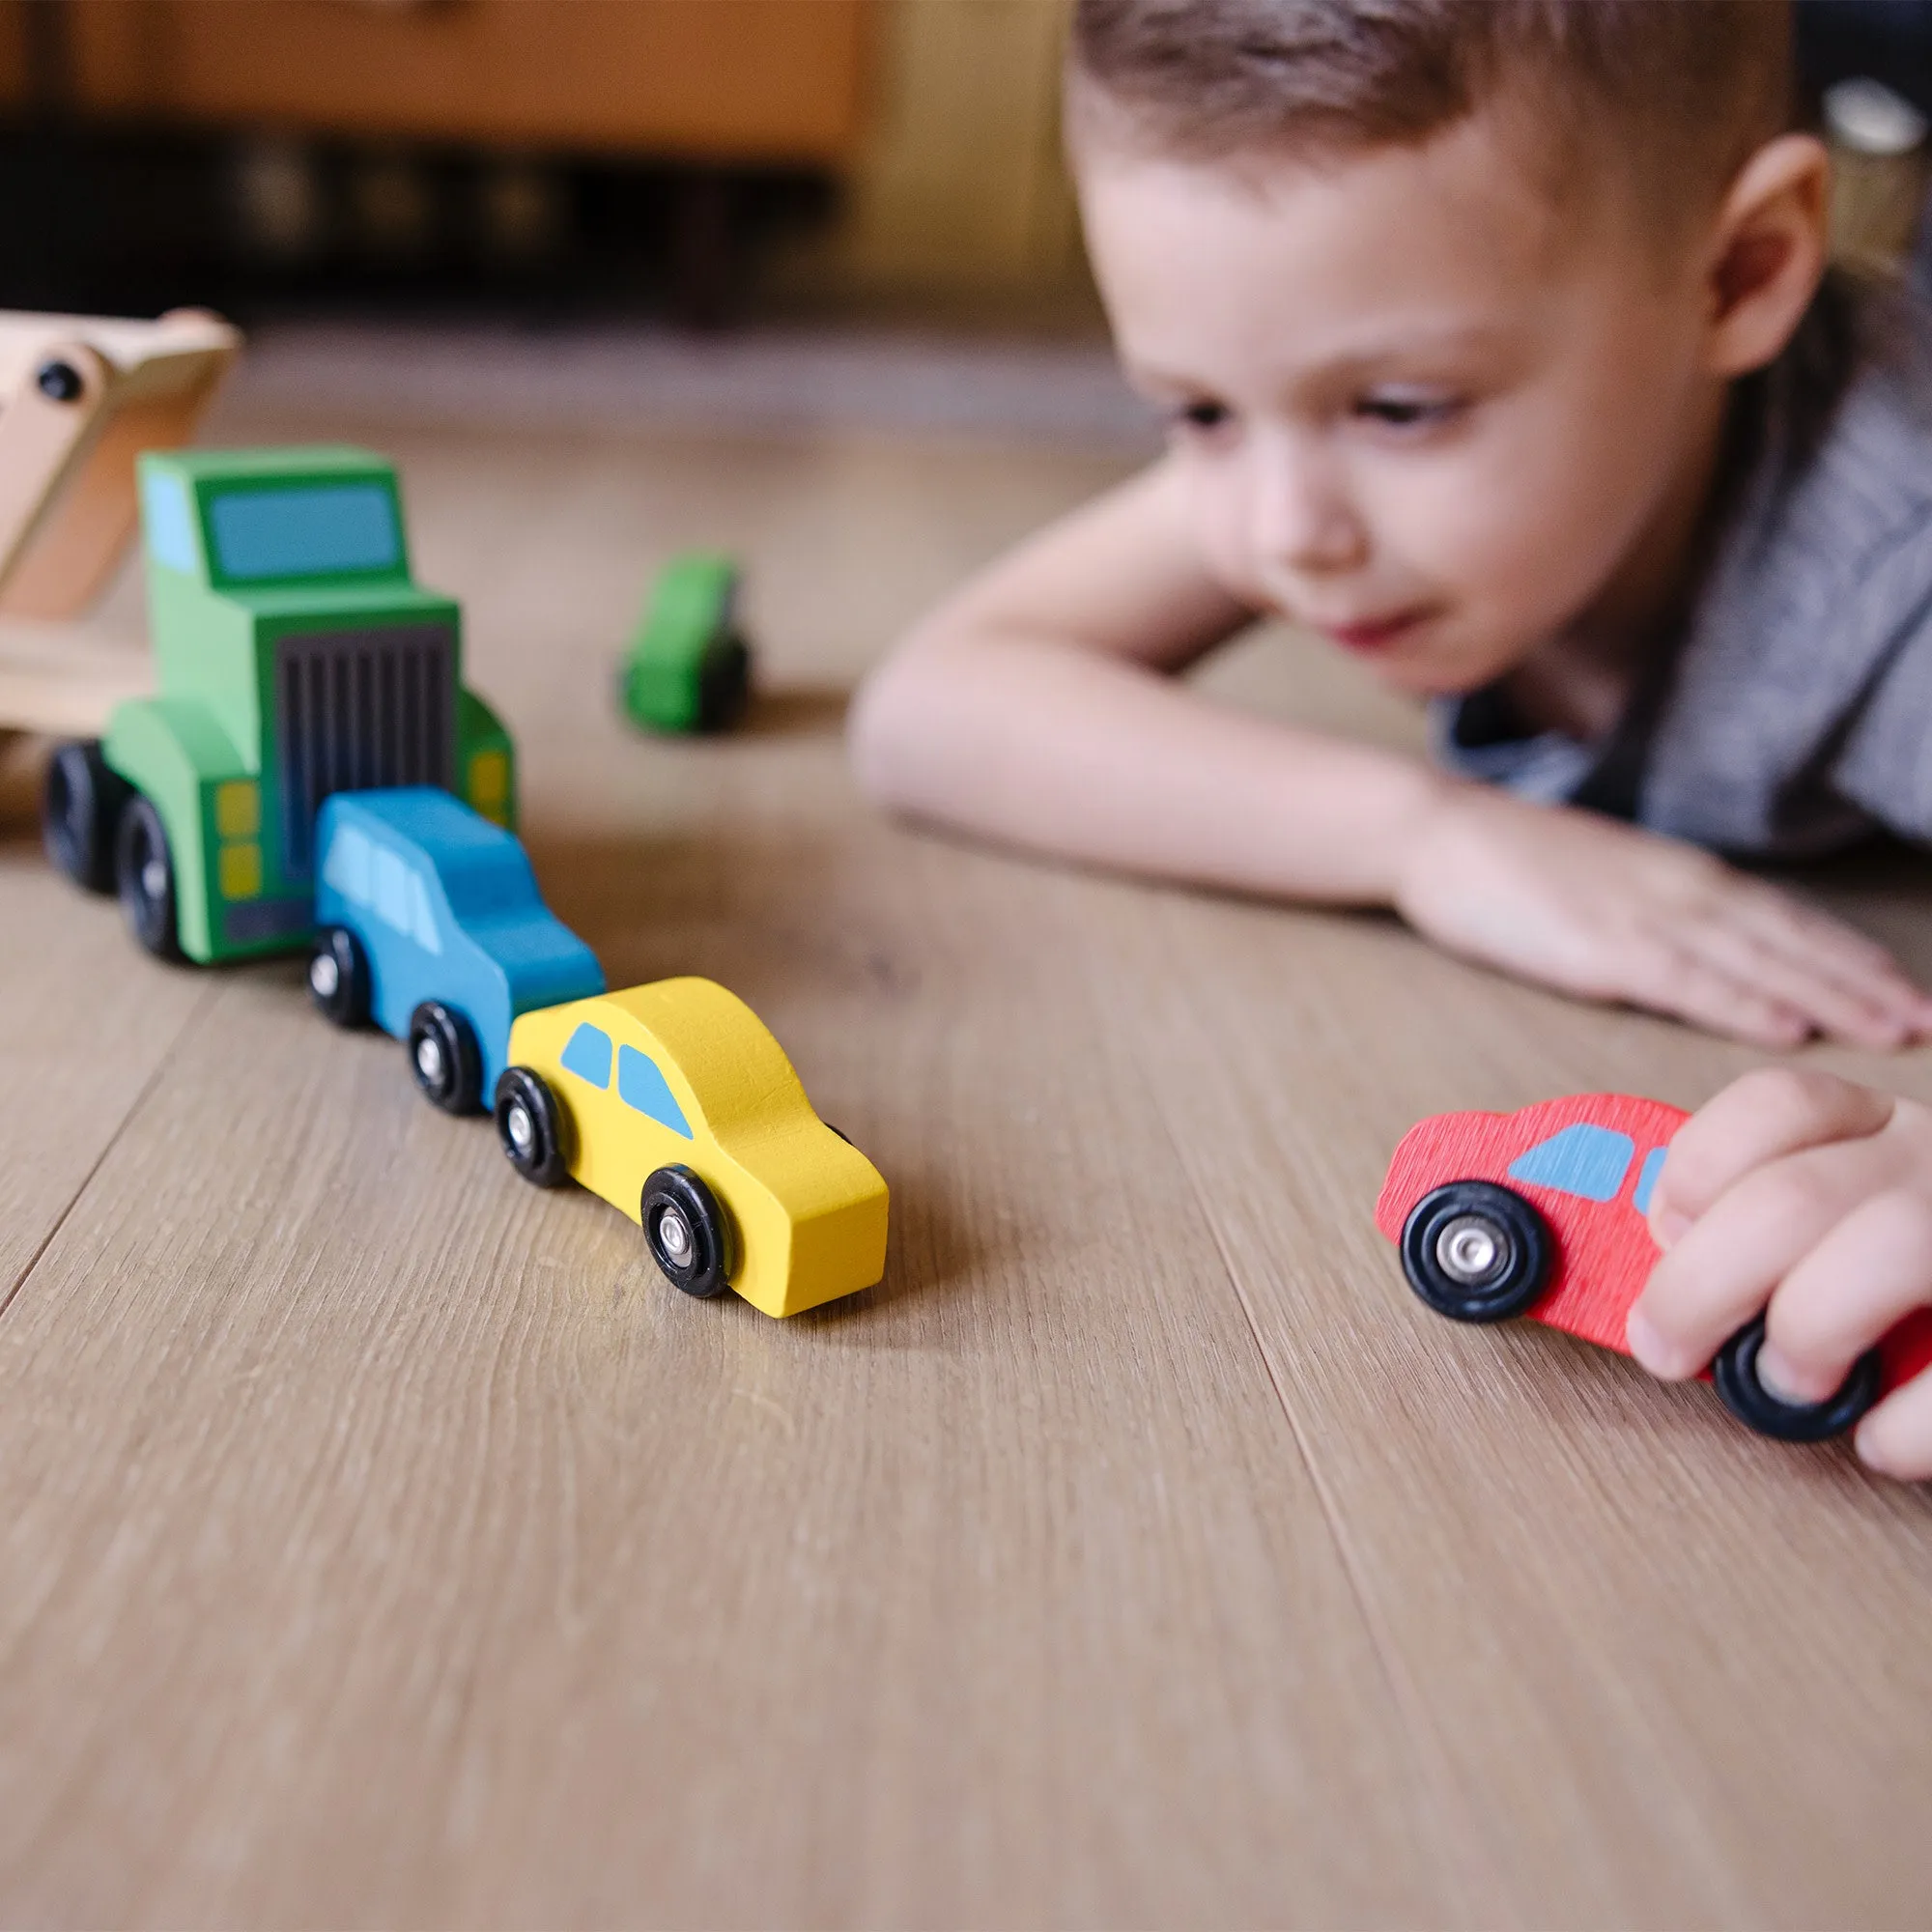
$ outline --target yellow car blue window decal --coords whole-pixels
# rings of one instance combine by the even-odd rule
[[[1653,1191],[1668,1151],[1667,1148],[1661,1147],[1651,1151],[1644,1158],[1634,1197],[1634,1207],[1639,1214],[1647,1213]]]
[[[1508,1169],[1508,1178],[1542,1185],[1596,1202],[1607,1202],[1616,1196],[1634,1153],[1634,1142],[1626,1134],[1587,1123],[1576,1123],[1521,1154]]]
[[[665,1125],[687,1140],[695,1137],[661,1070],[648,1057],[627,1045],[618,1051],[618,1088],[620,1098],[629,1106]]]
[[[611,1065],[611,1040],[606,1033],[586,1022],[579,1025],[571,1037],[560,1059],[562,1068],[599,1089],[609,1088]]]

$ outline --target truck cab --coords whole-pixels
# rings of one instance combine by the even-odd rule
[[[339,792],[423,784],[446,790],[502,828],[514,825],[514,756],[508,734],[486,704],[463,686],[460,606],[412,581],[394,468],[367,450],[326,448],[156,453],[140,458],[139,486],[157,696],[122,702],[98,748],[65,747],[49,776],[48,844],[71,874],[118,891],[137,938],[153,952],[208,962],[293,950],[307,944],[313,922],[316,816],[325,799]]]

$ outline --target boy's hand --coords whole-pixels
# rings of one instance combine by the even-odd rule
[[[1541,806],[1474,786],[1457,786],[1441,797],[1406,851],[1394,894],[1395,908],[1417,929],[1449,949],[1583,997],[1646,1007],[1760,1045],[1793,1046],[1814,1034],[1866,1047],[1896,1047],[1932,1031],[1932,1000],[1911,983],[1882,946],[1689,845],[1581,810]]]
[[[1932,1110],[1817,1072],[1779,1067],[1747,1074],[1686,1122],[1674,1139],[1649,1207],[1650,1229],[1665,1252],[1628,1319],[1631,1350],[1651,1372],[1674,1380],[1699,1373],[1730,1335],[1768,1306],[1766,1338],[1756,1363],[1766,1384],[1797,1401],[1820,1401],[1838,1388],[1855,1360],[1912,1310],[1932,1302]],[[1860,1424],[1855,1441],[1860,1458],[1878,1470],[1909,1480],[1932,1477],[1932,1373],[1890,1393]]]

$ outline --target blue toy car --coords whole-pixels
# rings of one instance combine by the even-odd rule
[[[307,975],[313,1002],[332,1022],[347,1027],[369,1022],[407,1041],[416,1084],[431,1101],[452,1114],[478,1111],[505,1066],[511,1023],[525,1012],[603,993],[606,981],[594,953],[545,908],[521,842],[442,790],[412,787],[336,794],[326,801],[317,819],[316,936]]]

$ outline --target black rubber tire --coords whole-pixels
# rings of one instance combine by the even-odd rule
[[[1859,1357],[1836,1393],[1816,1404],[1791,1404],[1775,1395],[1758,1377],[1755,1363],[1767,1331],[1762,1314],[1723,1344],[1712,1365],[1713,1379],[1720,1399],[1739,1421],[1762,1435],[1783,1441],[1801,1443],[1824,1441],[1849,1431],[1878,1400],[1882,1362],[1875,1349]]]
[[[463,1013],[439,1002],[429,1001],[419,1004],[412,1012],[407,1041],[412,1077],[423,1095],[443,1111],[459,1115],[481,1111],[481,1056],[473,1027]]]
[[[98,740],[65,742],[56,748],[45,771],[42,798],[43,838],[49,861],[61,874],[87,892],[105,895],[115,892],[115,840],[120,818],[133,793],[126,781],[106,765]]]
[[[1442,1185],[1424,1197],[1407,1218],[1401,1240],[1402,1266],[1412,1289],[1434,1311],[1457,1321],[1475,1323],[1497,1322],[1522,1314],[1541,1296],[1556,1252],[1553,1234],[1535,1206],[1509,1188],[1486,1181],[1466,1180]],[[1479,1280],[1465,1281],[1451,1273],[1439,1257],[1438,1244],[1454,1223],[1476,1221],[1496,1246],[1497,1261]]]
[[[751,652],[743,639],[732,634],[709,646],[700,663],[697,677],[696,730],[706,734],[726,731],[738,723],[749,705],[751,683]]]
[[[115,839],[115,877],[118,895],[128,926],[137,943],[156,958],[171,961],[181,960],[175,871],[166,832],[158,811],[147,798],[132,793],[121,814]]]
[[[684,1293],[699,1298],[716,1297],[727,1289],[730,1264],[730,1225],[724,1211],[703,1180],[688,1168],[673,1165],[651,1174],[642,1190],[640,1216],[647,1244],[665,1277]],[[682,1252],[673,1231],[681,1224],[687,1237]]]
[[[332,926],[318,930],[310,954],[307,980],[312,1005],[331,1023],[346,1030],[368,1025],[371,1008],[371,980],[366,955],[357,936],[346,927]]]
[[[568,1179],[568,1119],[551,1088],[542,1077],[526,1067],[510,1066],[498,1078],[494,1096],[494,1117],[500,1146],[514,1169],[526,1179],[538,1186],[554,1187]]]

